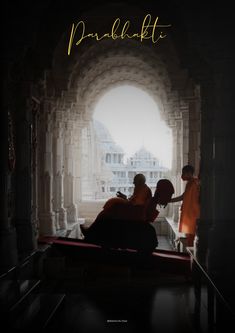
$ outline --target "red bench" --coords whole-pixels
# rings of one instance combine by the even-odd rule
[[[143,253],[133,249],[123,249],[105,248],[101,246],[85,242],[81,240],[74,239],[63,237],[44,237],[39,239],[39,243],[44,243],[51,244],[52,249],[58,254],[78,261],[79,262],[94,262],[102,264],[128,266],[151,269],[155,271],[172,273],[176,274],[191,275],[191,263],[189,254],[166,250],[157,249],[151,253]]]

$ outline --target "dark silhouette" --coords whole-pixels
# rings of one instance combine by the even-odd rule
[[[105,203],[103,210],[99,213],[91,226],[87,229],[82,228],[85,237],[84,241],[108,247],[119,248],[129,248],[147,252],[151,252],[158,246],[158,241],[155,229],[150,223],[155,220],[159,213],[156,209],[156,205],[162,205],[165,207],[170,200],[174,191],[172,183],[166,179],[161,179],[157,184],[153,198],[150,190],[145,183],[145,178],[136,175],[134,181],[135,187],[133,195],[129,199],[125,198],[112,198]]]

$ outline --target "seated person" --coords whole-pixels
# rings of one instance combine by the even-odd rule
[[[82,227],[85,237],[85,241],[108,247],[119,248],[129,248],[136,249],[140,251],[151,252],[157,247],[158,243],[156,232],[154,227],[149,222],[153,222],[159,213],[156,209],[157,204],[162,205],[165,207],[170,200],[174,190],[172,183],[166,179],[159,180],[153,197],[150,195],[151,191],[147,185],[145,187],[145,177],[137,175],[134,179],[135,188],[132,196],[128,199],[124,197],[113,198],[107,201],[103,209],[98,215],[92,225],[85,231]]]
[[[129,198],[125,195],[120,192],[117,192],[117,197],[109,199],[105,204],[103,208],[104,212],[107,217],[116,219],[135,220],[139,220],[146,221],[146,209],[149,203],[152,198],[152,193],[150,188],[145,184],[146,180],[145,176],[142,174],[137,174],[134,178],[133,182],[134,186],[134,191],[131,197]]]

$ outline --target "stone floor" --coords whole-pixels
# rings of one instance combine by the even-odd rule
[[[93,333],[100,332],[114,333],[118,332],[133,333],[137,332],[150,333],[206,333],[194,319],[194,292],[192,281],[183,275],[177,275],[165,272],[157,274],[153,271],[146,269],[134,271],[129,275],[128,269],[119,269],[115,275],[115,271],[110,275],[100,274],[87,276],[87,283],[80,285],[79,280],[69,279],[68,275],[61,280],[56,282],[55,291],[66,295],[64,304],[59,313],[48,329],[49,332],[59,330],[74,333]],[[159,249],[172,250],[165,236],[159,236]]]
[[[64,306],[61,310],[61,315],[57,317],[56,323],[52,326],[52,330],[58,327],[63,331],[86,333],[101,332],[122,332],[133,333],[137,332],[152,333],[197,333],[202,332],[196,326],[193,317],[193,310],[194,304],[193,289],[191,283],[179,280],[173,277],[166,276],[160,278],[156,276],[156,283],[147,284],[143,281],[136,284],[128,285],[112,284],[103,285],[99,288],[90,286],[87,290],[82,289],[78,292],[69,292],[67,291]]]
[[[194,319],[194,293],[191,281],[187,281],[184,277],[167,274],[160,276],[151,276],[146,278],[146,273],[144,278],[140,278],[130,283],[123,283],[118,278],[99,284],[90,282],[88,286],[84,288],[77,283],[73,284],[61,281],[58,287],[58,292],[66,292],[65,302],[61,310],[61,315],[57,316],[55,322],[51,324],[51,331],[59,329],[63,331],[86,333],[105,332],[111,333],[120,332],[133,333],[137,332],[152,333],[206,333]],[[159,235],[158,238],[159,244],[157,248],[167,250],[173,250],[168,241],[167,237]]]

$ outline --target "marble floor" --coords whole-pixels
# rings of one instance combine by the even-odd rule
[[[76,285],[66,285],[66,282],[60,281],[59,290],[66,293],[65,301],[61,311],[61,315],[57,316],[56,322],[52,323],[51,331],[58,329],[64,331],[86,333],[106,332],[111,333],[120,332],[133,333],[137,332],[150,333],[206,333],[194,319],[194,293],[192,282],[187,280],[183,277],[170,274],[165,274],[153,276],[149,276],[144,273],[144,278],[139,278],[132,281],[122,283],[117,277],[100,284],[89,282],[89,285],[79,287],[79,283]],[[173,250],[166,236],[158,236],[159,245],[156,249]]]
[[[201,332],[197,328],[193,319],[193,310],[194,304],[193,289],[190,283],[180,282],[171,277],[161,278],[163,279],[156,279],[156,284],[149,284],[143,283],[126,286],[120,285],[110,285],[86,289],[76,293],[67,293],[64,306],[61,315],[57,317],[56,325],[63,331],[86,333],[99,332],[109,332],[107,333],[119,332],[136,333],[134,332],[153,333],[197,333]]]

